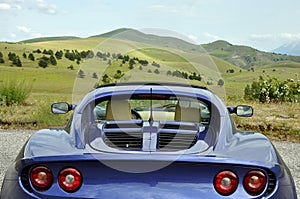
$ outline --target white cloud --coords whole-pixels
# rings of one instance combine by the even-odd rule
[[[208,38],[214,40],[220,40],[220,37],[209,33],[204,33],[203,35]]]
[[[17,10],[21,10],[23,8],[19,5],[14,5],[13,8]]]
[[[269,39],[274,38],[274,35],[270,34],[251,34],[250,37],[256,39]]]
[[[187,37],[193,41],[195,41],[193,42],[197,41],[198,37],[194,35],[188,35]]]
[[[22,32],[32,37],[42,37],[43,35],[37,32],[32,30],[31,28],[24,26],[16,26],[17,29]]]
[[[0,3],[0,10],[10,10],[12,8],[10,4],[6,3]]]
[[[30,33],[31,32],[31,28],[30,28],[23,26],[16,26],[17,29],[22,32],[26,33]]]
[[[20,1],[16,1],[12,0],[7,2],[3,2],[1,3],[0,1],[0,10],[21,10],[22,8],[23,7],[18,4],[22,2]]]
[[[38,10],[43,13],[47,14],[54,15],[58,13],[57,9],[55,5],[46,3],[44,0],[36,0],[36,5]]]
[[[24,8],[33,9],[45,14],[54,15],[58,13],[58,11],[56,5],[47,3],[45,0],[27,0],[25,3],[25,0],[8,0],[4,2],[0,2],[0,10],[22,10],[24,5]]]
[[[16,34],[12,33],[10,33],[10,37],[12,38],[16,38]]]
[[[250,37],[254,39],[269,40],[279,39],[292,40],[300,40],[300,33],[279,33],[277,34],[251,34]]]
[[[284,39],[295,40],[299,40],[300,38],[300,33],[293,33],[295,34],[291,33],[281,33],[279,37]]]

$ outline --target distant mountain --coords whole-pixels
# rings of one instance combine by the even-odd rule
[[[290,43],[285,44],[273,50],[273,52],[282,54],[293,55],[300,56],[300,39],[299,41],[295,41]]]
[[[139,31],[133,29],[123,28],[121,29],[113,30],[113,31],[106,33],[98,35],[92,36],[93,37],[108,37],[116,39],[120,39],[144,43],[156,46],[167,47],[179,49],[190,52],[192,51],[199,52],[204,52],[202,47],[201,46],[190,43],[175,37],[160,36],[151,34],[146,34]]]
[[[32,43],[41,42],[52,41],[67,40],[79,39],[79,37],[71,36],[62,36],[60,37],[46,37],[36,38],[27,40],[19,41],[22,43]]]
[[[220,40],[207,44],[203,44],[202,47],[207,50],[208,53],[231,63],[242,68],[247,69],[257,66],[271,65],[285,61],[300,62],[300,56],[291,56],[279,54],[260,51],[251,47],[238,45],[234,45],[227,42],[227,41]]]
[[[283,62],[296,62],[300,63],[300,56],[292,56],[287,55],[288,53],[281,54],[273,53],[263,52],[251,47],[238,45],[234,45],[228,42],[223,40],[219,40],[211,43],[199,45],[194,44],[175,37],[165,36],[160,36],[152,34],[146,34],[137,30],[125,28],[121,28],[103,34],[92,36],[88,38],[103,37],[130,41],[143,43],[152,45],[158,47],[166,47],[178,49],[183,51],[190,52],[208,53],[214,56],[224,60],[234,65],[244,69],[248,69],[252,67],[261,66],[272,65],[277,64]],[[43,42],[52,41],[81,39],[82,38],[72,37],[49,37],[39,38],[22,41],[22,42],[27,43]],[[88,40],[80,40],[85,42]],[[300,49],[298,55],[300,55]],[[298,45],[298,50],[300,47]]]

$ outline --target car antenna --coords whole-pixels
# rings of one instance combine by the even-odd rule
[[[151,97],[150,102],[150,117],[148,121],[150,125],[151,126],[152,126],[154,121],[153,117],[153,113],[152,100],[152,88],[150,88],[150,99]]]

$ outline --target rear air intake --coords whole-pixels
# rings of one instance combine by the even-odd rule
[[[195,145],[197,141],[197,134],[195,133],[176,133],[164,132],[160,132],[159,134],[158,141],[158,145],[160,150],[183,150],[188,149]]]
[[[183,150],[188,149],[194,146],[196,143],[198,139],[198,127],[197,125],[193,123],[183,122],[167,122],[163,123],[160,123],[160,129],[158,133],[158,148],[159,150],[170,151]]]
[[[123,132],[119,131],[121,132],[105,132],[103,137],[104,141],[109,147],[121,149],[126,150],[134,150],[134,149],[138,150],[142,148],[142,133],[140,132],[131,132],[129,133]]]
[[[264,195],[265,197],[269,195],[275,190],[276,184],[276,178],[274,174],[270,171],[268,171],[268,184],[267,189]]]
[[[124,150],[141,150],[142,148],[143,139],[142,132],[142,121],[112,121],[104,124],[103,131],[103,141],[110,147],[119,149]]]

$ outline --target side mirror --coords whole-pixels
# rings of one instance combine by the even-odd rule
[[[253,116],[254,111],[252,107],[247,105],[239,105],[236,107],[229,107],[227,108],[230,114],[234,113],[238,116],[243,117],[249,117]]]
[[[249,117],[253,116],[253,112],[254,112],[253,108],[251,106],[243,105],[239,105],[235,108],[237,108],[236,113],[237,116],[245,117]]]
[[[65,102],[57,102],[59,103],[54,103],[51,105],[51,109],[52,113],[57,114],[65,114],[72,110],[74,110],[75,106],[76,105],[72,105],[71,103],[71,105]]]

